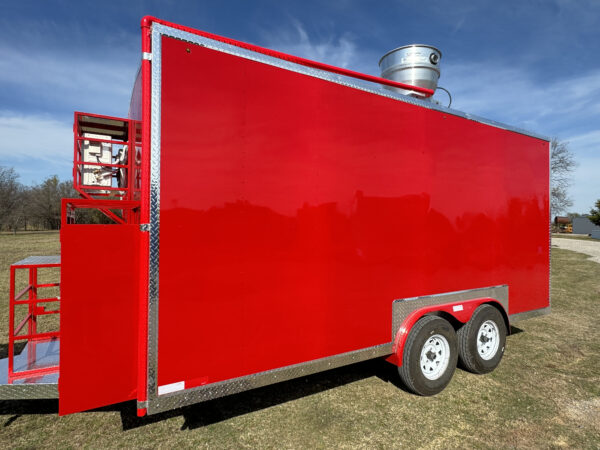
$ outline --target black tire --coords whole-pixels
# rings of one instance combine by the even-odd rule
[[[483,374],[491,372],[499,365],[505,350],[507,329],[503,317],[498,309],[493,306],[486,304],[477,308],[470,320],[458,330],[457,337],[458,335],[459,356],[462,366],[469,371],[476,374]],[[484,324],[487,324],[483,330],[480,336],[480,330]],[[482,341],[478,351],[478,339]],[[489,324],[494,324],[496,328],[495,330]],[[488,339],[485,343],[482,339]]]
[[[458,357],[457,339],[455,331],[451,324],[446,320],[437,316],[425,316],[414,325],[410,331],[405,344],[402,360],[402,366],[398,368],[401,379],[407,388],[418,395],[429,396],[439,393],[448,385],[455,371]],[[438,370],[442,370],[443,362],[434,360],[438,355],[429,351],[424,355],[428,360],[429,366],[421,366],[421,355],[427,346],[435,348],[435,342],[439,341],[444,347],[444,339],[448,345],[448,349],[443,349],[444,355],[448,354],[447,367],[434,379],[428,378],[425,374],[433,364],[442,363]],[[428,373],[429,377],[436,375]]]

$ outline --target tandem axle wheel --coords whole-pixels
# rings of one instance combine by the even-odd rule
[[[423,316],[411,329],[405,343],[401,366],[398,370],[401,378],[406,387],[414,393],[425,396],[434,395],[442,391],[450,382],[459,360],[465,369],[476,374],[482,374],[490,372],[498,366],[504,352],[507,332],[505,322],[499,310],[487,303],[477,308],[469,321],[456,331],[450,322],[439,316]]]

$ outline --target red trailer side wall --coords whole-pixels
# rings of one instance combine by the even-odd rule
[[[162,65],[158,385],[185,381],[187,388],[390,342],[393,299],[505,284],[510,286],[510,314],[549,306],[548,142],[219,52],[163,36]]]

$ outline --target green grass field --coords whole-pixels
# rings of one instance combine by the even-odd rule
[[[426,398],[413,395],[400,388],[395,368],[380,360],[370,361],[141,419],[135,418],[135,404],[127,403],[64,417],[57,416],[57,401],[0,402],[0,447],[5,448],[107,447],[328,448],[378,448],[385,447],[454,448],[600,448],[600,264],[587,261],[585,255],[553,249],[552,282],[552,314],[519,323],[512,336],[508,338],[505,356],[498,369],[489,375],[477,376],[458,369],[448,388],[438,396]],[[34,233],[14,236],[0,234],[0,343],[6,352],[7,330],[8,265],[31,254],[58,254],[58,233]]]

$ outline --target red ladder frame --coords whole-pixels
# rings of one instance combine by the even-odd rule
[[[34,344],[39,341],[43,341],[59,339],[61,330],[39,333],[37,329],[37,320],[39,316],[55,314],[60,314],[60,309],[47,311],[45,304],[50,303],[60,302],[60,297],[41,298],[37,295],[39,289],[55,287],[60,287],[60,282],[38,284],[38,268],[60,267],[60,263],[49,263],[47,264],[13,264],[10,268],[9,313],[9,346],[8,375],[9,379],[37,376],[58,371],[59,365],[46,367],[32,368],[14,372],[14,347],[16,342],[23,341]],[[15,295],[16,270],[28,270],[28,284],[25,288]],[[18,305],[28,305],[28,313],[15,329],[15,310]],[[33,344],[28,350],[28,367],[34,366],[36,359],[36,348]],[[27,326],[27,334],[19,334]],[[21,298],[28,293],[27,299]]]

